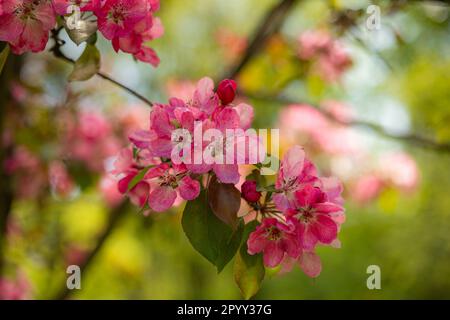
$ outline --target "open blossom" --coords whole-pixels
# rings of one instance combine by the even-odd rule
[[[200,185],[199,181],[193,179],[184,165],[175,165],[171,168],[166,162],[156,167],[149,170],[144,179],[150,183],[151,187],[151,191],[149,195],[149,205],[155,212],[162,212],[172,207],[177,197],[177,192],[184,200],[193,200],[198,197],[200,190]]]
[[[0,41],[7,41],[11,46],[12,52],[16,54],[21,54],[25,52],[39,52],[44,50],[49,37],[49,31],[56,25],[56,20],[52,2],[49,0],[3,0],[0,2],[2,9],[0,16]]]
[[[345,219],[342,195],[343,187],[339,180],[333,177],[319,177],[312,163],[306,159],[303,149],[297,145],[288,150],[284,157],[278,174],[275,193],[273,197],[273,204],[259,204],[253,208],[260,210],[263,217],[260,225],[250,235],[247,243],[249,255],[263,252],[264,264],[269,267],[281,266],[282,273],[288,271],[296,264],[310,277],[317,277],[320,273],[322,268],[320,258],[315,252],[317,245],[326,245],[334,247],[340,247],[340,243],[337,238],[340,228]],[[250,179],[246,187],[242,186],[243,197],[250,205],[253,199],[246,199],[257,189]]]
[[[296,208],[287,210],[288,216],[293,217],[298,228],[298,234],[302,239],[303,248],[307,250],[313,250],[317,243],[330,244],[336,239],[338,231],[338,224],[334,219],[335,214],[338,217],[343,211],[342,207],[334,203],[330,202],[327,196],[320,188],[307,185],[295,192],[295,202]]]
[[[250,236],[247,243],[248,249],[248,253],[252,255],[263,252],[263,256],[264,264],[269,267],[275,267],[280,264],[283,259],[286,255],[292,258],[297,258],[300,254],[301,248],[296,235],[294,226],[292,225],[285,224],[274,218],[265,218],[262,222]]]
[[[158,38],[163,34],[163,29],[161,21],[152,14],[159,9],[159,0],[106,0],[97,5],[93,10],[98,19],[98,26],[99,30],[107,39],[111,40],[114,48],[116,52],[120,50],[131,54],[138,60],[149,63],[156,67],[159,63],[159,58],[154,50],[144,45],[145,42]]]

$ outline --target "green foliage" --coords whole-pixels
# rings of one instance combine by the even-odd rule
[[[235,259],[234,268],[234,273],[235,281],[240,289],[242,295],[245,299],[249,299],[255,295],[259,290],[265,275],[265,268],[263,264],[263,259],[262,254],[249,255],[247,251],[247,241],[250,233],[255,230],[258,223],[254,221],[245,226],[243,241]]]
[[[95,75],[99,71],[100,67],[100,53],[95,45],[91,44],[87,44],[85,49],[83,53],[80,57],[75,63],[74,68],[72,72],[69,76],[69,81],[84,81],[89,79]]]
[[[235,230],[220,220],[213,212],[208,202],[207,192],[203,190],[198,198],[187,203],[183,213],[182,226],[185,233],[192,245],[199,253],[216,266],[218,272],[221,272],[235,254],[241,242],[243,230],[243,222],[240,222]]]

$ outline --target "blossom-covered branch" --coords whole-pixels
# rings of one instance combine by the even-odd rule
[[[426,137],[414,133],[400,134],[396,134],[389,132],[383,127],[377,124],[371,122],[358,119],[340,119],[321,107],[315,106],[316,109],[329,119],[341,125],[365,128],[370,130],[386,138],[400,141],[408,143],[412,145],[444,153],[450,153],[450,143],[441,143]],[[240,90],[238,94],[257,100],[265,100],[284,105],[297,104],[301,103],[300,101],[280,95],[270,95],[259,93],[253,93],[246,91]]]

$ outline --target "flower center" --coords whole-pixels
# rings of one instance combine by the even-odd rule
[[[282,237],[282,233],[278,228],[274,227],[270,227],[266,229],[266,238],[272,241],[274,241],[278,240]]]

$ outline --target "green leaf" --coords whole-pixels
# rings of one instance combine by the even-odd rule
[[[184,231],[192,246],[196,250],[216,267],[219,274],[233,257],[238,249],[241,242],[243,231],[243,222],[239,223],[237,228],[233,232],[233,229],[218,218],[212,211],[208,203],[206,190],[202,190],[198,198],[192,201],[188,201],[183,212],[182,225]]]
[[[0,57],[0,75],[6,62],[7,58],[9,54],[10,49],[9,45],[6,45],[2,51],[1,50]]]
[[[242,296],[247,300],[254,296],[259,290],[265,275],[265,271],[262,254],[250,255],[247,252],[247,241],[250,233],[254,231],[258,223],[254,221],[245,226],[245,229],[243,237],[243,242],[236,256],[234,266],[234,275],[235,281],[240,289]]]
[[[139,182],[143,180],[144,177],[151,167],[154,167],[152,166],[147,166],[138,173],[130,182],[127,190],[128,192],[136,186]]]
[[[74,68],[72,72],[69,76],[69,81],[84,81],[89,79],[93,76],[99,71],[100,67],[100,54],[98,50],[95,45],[87,44],[85,49],[83,53],[80,57],[75,63]]]
[[[241,195],[239,190],[232,184],[227,184],[219,182],[217,178],[213,176],[209,184],[208,189],[208,196],[209,204],[214,214],[221,220],[230,226],[234,229],[236,229],[238,221],[238,212],[240,207],[241,201]]]

